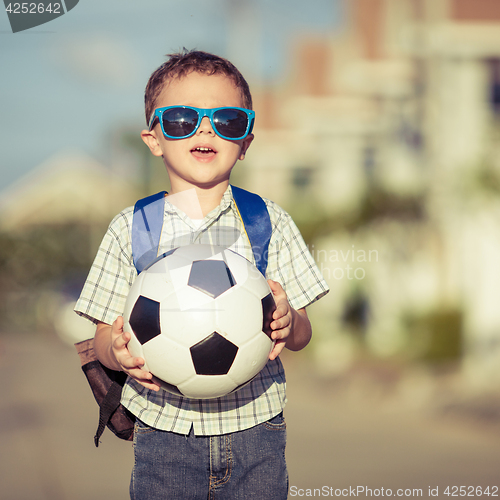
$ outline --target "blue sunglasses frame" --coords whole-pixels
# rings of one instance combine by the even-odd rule
[[[206,108],[200,108],[188,106],[169,106],[155,109],[151,117],[149,124],[149,130],[151,131],[155,124],[156,118],[159,121],[163,135],[167,138],[172,139],[184,139],[193,136],[200,126],[204,117],[208,117],[215,133],[223,139],[234,141],[243,139],[251,133],[253,129],[255,118],[255,112],[246,108],[232,107]],[[195,110],[198,115],[198,121],[193,131],[187,135],[181,136],[173,136],[166,133],[163,123],[163,114],[167,111],[175,108]],[[247,117],[247,125],[244,134],[238,137],[229,137],[224,135],[217,129],[217,125],[214,121],[214,114],[222,110],[229,110],[229,109],[241,111],[245,113]]]

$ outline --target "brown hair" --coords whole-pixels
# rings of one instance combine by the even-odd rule
[[[156,101],[166,85],[168,81],[174,78],[180,78],[192,72],[204,73],[208,75],[224,75],[231,79],[235,85],[240,90],[245,108],[252,109],[252,98],[248,84],[242,75],[234,65],[229,61],[221,57],[202,51],[188,51],[185,49],[181,52],[167,55],[168,60],[152,73],[147,84],[145,91],[145,108],[146,122],[148,123],[156,106]]]

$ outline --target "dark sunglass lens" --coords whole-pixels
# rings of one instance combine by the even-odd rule
[[[162,118],[164,131],[168,136],[175,137],[183,137],[189,135],[195,130],[198,120],[198,114],[195,110],[178,107],[170,109],[164,112]]]
[[[248,118],[246,113],[237,109],[223,109],[214,113],[213,120],[214,120],[214,124],[218,132],[222,135],[229,138],[240,138],[245,134],[248,123]]]

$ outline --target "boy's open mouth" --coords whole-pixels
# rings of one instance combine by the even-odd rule
[[[212,148],[209,146],[195,146],[191,151],[191,152],[195,157],[202,158],[206,158],[214,156],[217,152]]]
[[[208,147],[197,147],[192,150],[194,153],[194,151],[206,154],[210,153],[214,153],[216,152],[212,149]]]

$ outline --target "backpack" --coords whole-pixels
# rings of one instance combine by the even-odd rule
[[[99,423],[93,442],[97,448],[101,436],[107,426],[118,438],[130,441],[133,439],[135,417],[120,403],[122,389],[127,377],[125,373],[109,369],[100,363],[95,354],[93,346],[94,338],[74,344],[81,360],[82,369],[92,390],[94,397],[99,405]],[[133,261],[138,274],[157,258],[159,244],[163,222],[164,210],[164,197],[167,192],[163,191],[137,201],[134,207],[131,236]],[[267,265],[267,254],[272,231],[270,217],[264,200],[258,195],[231,185],[234,201],[251,245],[257,268],[265,276]]]

